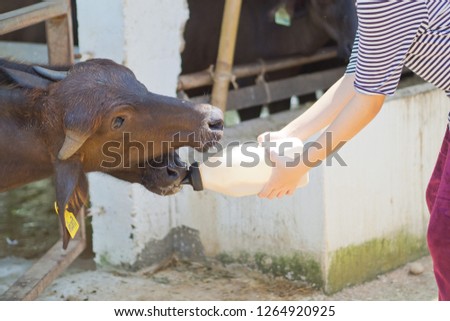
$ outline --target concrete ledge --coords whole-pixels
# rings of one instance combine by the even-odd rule
[[[375,278],[379,275],[390,271],[418,258],[428,254],[428,251],[425,237],[411,234],[403,231],[399,231],[393,235],[372,239],[361,244],[353,245],[340,249],[330,254],[330,261],[329,272],[324,290],[328,294],[334,293],[346,287],[362,283]]]

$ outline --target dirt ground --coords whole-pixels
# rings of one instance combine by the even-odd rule
[[[335,294],[327,296],[322,291],[312,288],[305,283],[290,281],[284,278],[273,278],[237,264],[224,265],[216,261],[212,260],[204,264],[180,262],[174,258],[156,270],[152,267],[135,273],[126,273],[119,271],[97,269],[91,260],[78,260],[69,269],[41,294],[38,300],[97,300],[166,301],[185,300],[216,301],[231,300],[274,301],[281,300],[348,301],[392,300],[397,301],[432,301],[437,299],[437,291],[432,270],[431,258],[427,256],[381,276],[367,283],[347,288]],[[7,258],[0,260],[0,294],[32,263],[28,260]],[[424,270],[417,276],[411,273],[411,269]]]

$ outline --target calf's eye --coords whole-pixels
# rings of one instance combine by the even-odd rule
[[[115,117],[113,120],[112,125],[112,129],[117,129],[121,128],[125,121],[125,119],[124,118],[119,116],[120,117]]]

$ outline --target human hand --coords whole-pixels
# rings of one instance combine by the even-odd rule
[[[270,159],[274,164],[273,170],[270,178],[258,195],[261,198],[273,199],[276,197],[281,198],[287,195],[289,196],[293,195],[299,184],[303,176],[307,174],[310,169],[301,162],[295,165],[292,164],[292,159],[287,157],[278,155],[274,150],[270,154]]]
[[[280,131],[267,131],[259,135],[257,139],[258,143],[261,143],[267,141],[274,141],[287,138],[288,137],[284,132]]]

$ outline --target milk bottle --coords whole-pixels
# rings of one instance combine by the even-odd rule
[[[271,142],[271,146],[267,146],[267,142],[261,144],[251,143],[230,146],[209,158],[201,164],[195,163],[190,166],[189,173],[182,183],[192,185],[194,190],[209,190],[236,197],[255,195],[259,193],[269,179],[275,165],[270,160],[269,153],[273,151],[281,156],[284,162],[281,166],[294,166],[299,163],[299,159],[303,151],[303,145],[302,141],[296,138],[288,138]],[[306,174],[299,183],[298,187],[305,186],[309,180],[309,174]]]

